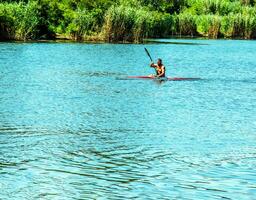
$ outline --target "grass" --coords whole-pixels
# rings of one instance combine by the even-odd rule
[[[147,4],[143,4],[138,0],[121,0],[117,1],[107,0],[97,0],[93,3],[86,0],[78,0],[72,3],[68,1],[60,0],[44,0],[38,1],[34,0],[30,0],[25,3],[22,1],[18,3],[14,2],[7,3],[0,0],[0,39],[31,40],[46,38],[50,36],[54,37],[61,35],[76,41],[89,40],[103,40],[109,42],[133,42],[137,43],[141,42],[146,38],[162,38],[172,36],[181,36],[217,38],[235,38],[252,39],[256,38],[256,0],[183,0],[182,6],[174,12],[168,12],[168,3],[166,2],[161,4],[161,9]]]

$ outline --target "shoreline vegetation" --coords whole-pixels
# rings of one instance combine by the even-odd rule
[[[158,38],[179,37],[183,36],[190,37],[202,37],[214,39],[223,38],[256,39],[256,0],[93,0],[22,0],[0,0],[0,40],[4,41],[13,40],[21,41],[36,40],[50,40],[59,39],[79,41],[129,42],[139,43],[148,38]]]

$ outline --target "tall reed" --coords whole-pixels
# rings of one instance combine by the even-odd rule
[[[15,16],[14,14],[17,9],[18,11],[19,4],[15,3],[16,4],[0,3],[0,39],[14,39],[15,37]]]
[[[240,12],[242,8],[242,6],[240,2],[239,1],[221,0],[189,0],[190,6],[190,8],[188,9],[192,10],[193,13],[199,15],[215,14],[222,15],[226,15],[232,12],[235,13]]]
[[[176,30],[176,24],[175,17],[169,14],[165,14],[155,11],[151,11],[146,8],[140,8],[126,7],[122,6],[114,7],[114,6],[110,8],[105,16],[105,21],[102,32],[106,41],[113,42],[121,41],[126,42],[126,41],[131,42],[141,42],[144,38],[151,37],[164,37],[174,33]]]
[[[70,35],[72,39],[79,41],[83,40],[86,36],[91,34],[92,30],[94,30],[95,22],[96,24],[96,19],[92,12],[88,12],[87,10],[83,10],[79,9],[75,11],[74,10],[71,21],[68,25],[66,29],[66,33]]]
[[[38,37],[38,33],[39,17],[36,2],[30,2],[26,4],[22,3],[1,3],[0,6],[0,32],[2,32],[2,37],[5,39],[13,39],[20,40],[35,39]]]
[[[105,18],[105,22],[103,26],[103,32],[104,38],[105,40],[110,42],[125,41],[132,41],[133,35],[132,33],[135,22],[135,18],[136,10],[132,8],[128,7],[121,6],[117,7],[113,6],[107,11]]]
[[[16,18],[14,22],[15,26],[15,38],[20,40],[35,39],[38,37],[39,30],[38,25],[39,27],[40,20],[39,13],[37,7],[37,3],[32,1],[26,4],[19,4],[18,11],[19,12],[15,13],[14,14],[17,19]]]
[[[92,2],[85,0],[74,1],[46,0],[6,1],[0,0],[0,39],[12,39],[25,40],[43,38],[54,38],[57,33],[76,40],[83,40],[89,37],[96,39],[103,39],[110,42],[142,42],[144,38],[160,38],[167,37],[171,35],[193,36],[202,36],[211,38],[226,37],[232,38],[237,37],[248,39],[256,38],[256,0],[189,0],[175,1],[175,8],[181,8],[175,10],[171,2],[163,0],[157,2],[140,0],[99,0]]]
[[[256,37],[256,16],[248,15],[239,13],[237,14],[230,14],[226,16],[223,17],[221,23],[221,27],[220,32],[226,37],[238,37],[246,39],[251,39]]]
[[[217,15],[201,15],[203,16],[199,16],[196,21],[197,29],[197,31],[200,35],[205,36],[211,38],[218,38],[219,34],[219,32],[221,24],[221,17]]]
[[[197,35],[197,31],[196,22],[197,16],[189,13],[183,13],[178,15],[178,26],[179,34],[180,36],[185,35],[189,35],[193,37],[193,36]]]

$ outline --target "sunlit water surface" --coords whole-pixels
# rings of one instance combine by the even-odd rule
[[[256,45],[256,41],[194,40],[161,40],[165,43],[149,43],[145,45],[121,44],[41,43],[0,43],[0,199],[127,199],[131,198],[146,199],[256,199]],[[161,57],[166,65],[168,77],[200,77],[204,80],[157,83],[151,80],[128,80],[122,79],[129,75],[146,75],[154,72],[148,66],[149,60],[144,51],[144,47],[148,48],[154,58]]]

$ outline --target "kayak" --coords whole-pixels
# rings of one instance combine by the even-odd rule
[[[202,78],[191,78],[175,77],[162,77],[146,76],[129,76],[126,78],[131,79],[147,79],[156,80],[171,81],[188,81],[199,80]]]

